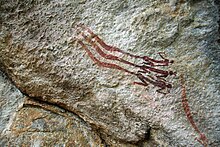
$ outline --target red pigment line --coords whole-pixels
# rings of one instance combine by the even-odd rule
[[[82,25],[78,25],[78,26],[77,30],[81,29],[79,27],[87,31],[90,35],[88,36],[84,33],[82,32],[81,34],[85,41],[90,44],[95,51],[102,57],[106,59],[119,61],[120,62],[133,66],[140,69],[137,74],[131,71],[130,71],[119,66],[120,65],[110,63],[102,62],[95,57],[92,53],[82,41],[83,40],[78,40],[78,42],[86,51],[91,59],[99,66],[107,67],[108,68],[117,69],[137,76],[141,81],[142,82],[136,82],[134,83],[144,86],[148,86],[146,85],[151,84],[160,88],[156,91],[162,93],[163,93],[162,90],[167,89],[169,92],[169,88],[172,88],[172,85],[166,82],[167,81],[161,77],[166,77],[169,75],[176,74],[174,73],[175,72],[162,70],[155,68],[152,66],[167,66],[174,61],[166,59],[160,54],[162,53],[158,53],[161,57],[161,58],[165,60],[156,60],[146,56],[139,56],[128,53],[121,50],[115,47],[108,45],[101,39],[88,28]],[[115,51],[128,55],[135,58],[141,58],[141,59],[146,61],[147,63],[144,62],[145,64],[150,65],[153,67],[148,66],[144,65],[138,65],[134,63],[127,61],[122,58],[118,57],[117,56],[105,53],[103,50],[110,51],[112,52]],[[155,75],[155,78],[148,75],[148,77],[142,75],[142,74],[151,73],[149,72],[154,72],[159,74],[161,75]],[[155,63],[161,63],[159,64],[153,64]]]
[[[99,54],[100,55],[106,59],[115,60],[119,61],[126,64],[136,67],[140,67],[140,66],[125,60],[116,56],[104,53],[98,45],[96,45],[94,41],[93,41],[83,33],[81,35],[84,37],[87,42],[91,44],[94,49],[95,47],[95,49]]]
[[[201,133],[201,132],[197,126],[193,119],[192,114],[190,110],[190,109],[186,95],[186,91],[184,79],[182,74],[181,73],[180,77],[182,89],[182,105],[187,118],[190,123],[194,129],[200,136],[200,138],[198,139],[196,138],[198,142],[199,142],[206,147],[208,143],[208,140],[206,136],[204,135],[206,134]]]
[[[132,74],[136,74],[132,72],[119,66],[115,64],[103,62],[99,61],[92,53],[86,46],[82,41],[78,40],[78,42],[87,53],[92,60],[96,63],[99,65],[97,66],[100,66],[108,68],[116,69]]]
[[[143,64],[142,69],[147,72],[151,71],[159,74],[161,74],[156,76],[158,77],[167,77],[169,75],[176,75],[176,73],[172,71],[167,71],[155,68],[149,66],[144,65]]]
[[[169,75],[173,75],[176,73],[172,71],[166,71],[158,69],[148,66],[145,65],[141,66],[130,62],[116,56],[104,53],[98,45],[95,45],[97,44],[93,41],[83,33],[80,34],[85,38],[86,41],[92,45],[99,54],[100,55],[105,58],[107,59],[120,61],[121,62],[132,66],[137,67],[145,71],[152,71],[160,74],[162,74],[157,76],[160,77],[167,77]]]
[[[151,58],[147,56],[140,57],[142,58],[142,59],[148,62],[149,62],[151,63],[147,63],[145,64],[150,64],[152,66],[168,66],[170,62],[171,64],[175,61],[171,60],[169,60],[163,57],[160,52],[158,53],[162,59],[165,59],[163,60],[158,60]],[[153,63],[159,63],[161,64],[156,64],[156,65]]]
[[[148,85],[146,81],[150,82],[149,81],[153,84],[155,84],[154,82],[150,80],[146,80],[146,77],[144,80],[143,76],[144,78],[143,74],[142,77],[140,74],[136,74],[121,67],[115,64],[107,63],[99,61],[92,53],[82,41],[79,40],[77,41],[87,53],[89,56],[94,62],[98,64],[98,66],[101,66],[109,68],[121,70],[137,76],[142,82],[135,82],[135,83],[143,86],[147,86]]]
[[[143,83],[137,82],[135,83],[143,86],[147,86],[149,82],[150,83],[156,86],[162,88],[156,91],[161,93],[163,93],[159,91],[162,90],[166,88],[170,88],[172,87],[171,84],[167,84],[163,81],[159,81],[157,80],[155,81],[146,77],[141,74],[140,73],[136,74],[135,73],[121,67],[115,64],[103,62],[99,61],[92,53],[82,41],[78,40],[78,43],[83,47],[91,59],[100,66],[109,68],[116,69],[132,74],[137,76],[142,82]]]
[[[142,83],[138,82],[134,82],[134,84],[142,85],[142,86],[144,85],[145,86],[149,85],[146,83],[150,83],[155,86],[156,86],[161,88],[157,90],[157,92],[165,94],[168,94],[161,91],[165,89],[168,88],[166,89],[172,88],[172,85],[168,83],[168,85],[165,81],[158,79],[154,80],[154,78],[150,76],[146,77],[147,76],[143,76],[140,72],[135,75],[142,81]]]
[[[91,34],[92,38],[96,38],[95,39],[105,50],[113,52],[114,51],[122,53],[135,58],[139,58],[144,60],[148,62],[148,64],[150,64],[152,66],[168,66],[170,64],[168,63],[173,63],[173,60],[169,60],[164,58],[159,52],[159,55],[165,60],[158,60],[151,58],[147,56],[140,56],[131,54],[123,51],[118,48],[108,45],[100,38],[88,28],[83,25],[78,25],[82,28],[86,30]],[[156,64],[156,65],[153,63],[161,63],[158,65]]]

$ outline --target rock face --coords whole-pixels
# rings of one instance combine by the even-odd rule
[[[91,132],[91,128],[80,119],[75,116],[71,113],[65,111],[57,107],[31,100],[24,96],[13,86],[9,83],[5,77],[1,75],[1,84],[5,87],[1,89],[1,108],[2,108],[0,117],[1,119],[1,133],[0,142],[1,146],[65,146],[63,145],[72,146],[102,146],[102,142],[99,136]]]
[[[1,71],[0,82],[0,99],[1,111],[0,115],[1,145],[6,146],[56,146],[143,146],[220,146],[220,132],[220,116],[219,88],[220,76],[219,45],[217,41],[219,37],[219,14],[217,4],[214,0],[193,1],[175,0],[165,1],[161,0],[147,1],[143,0],[133,1],[120,1],[116,0],[108,1],[94,0],[88,1],[82,0],[74,1],[62,0],[58,1],[42,0],[34,1],[24,0],[20,1],[2,0],[0,8],[0,26],[1,30],[0,37],[0,67]],[[102,62],[118,65],[124,69],[135,71],[130,65],[122,64],[121,60],[116,61],[101,57],[95,49],[92,43],[82,37],[82,31],[77,30],[76,26],[83,23],[109,45],[117,47],[122,51],[137,56],[147,56],[159,60],[158,52],[166,52],[166,58],[174,60],[174,64],[163,67],[154,67],[166,71],[177,71],[177,76],[169,76],[165,79],[173,86],[168,94],[162,94],[157,91],[159,87],[151,84],[144,86],[132,83],[139,80],[137,76],[123,70],[108,68],[107,64],[99,65],[78,42],[84,41],[85,46]],[[139,65],[142,60],[117,52],[110,53],[119,58]],[[93,38],[94,43],[98,41]]]

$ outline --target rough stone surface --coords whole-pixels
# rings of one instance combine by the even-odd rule
[[[148,0],[124,1],[114,0],[110,1],[92,0],[88,1],[84,0],[73,1],[69,0],[40,0],[36,1],[22,0],[17,1],[9,0],[2,0],[0,8],[0,29],[0,68],[8,77],[18,89],[12,86],[7,86],[7,82],[1,82],[1,107],[7,107],[7,114],[1,109],[2,124],[0,128],[4,138],[5,134],[5,128],[12,128],[9,142],[6,138],[2,143],[18,144],[26,140],[26,144],[40,144],[42,139],[49,140],[42,145],[58,142],[62,145],[69,141],[77,131],[80,135],[74,139],[76,144],[87,145],[91,142],[96,146],[102,145],[101,140],[112,146],[117,146],[117,142],[123,142],[125,146],[129,143],[146,146],[150,144],[165,146],[202,146],[195,138],[199,136],[188,121],[182,107],[181,100],[182,87],[178,76],[183,75],[186,86],[186,93],[193,116],[198,127],[207,137],[209,146],[220,146],[220,132],[220,108],[219,95],[220,69],[218,36],[219,16],[217,4],[212,0],[192,1],[176,0]],[[177,76],[168,78],[174,86],[169,94],[165,95],[157,93],[154,86],[145,87],[131,84],[138,79],[134,76],[112,69],[97,67],[82,48],[70,40],[74,35],[74,25],[82,23],[89,27],[107,43],[118,47],[122,50],[138,55],[146,55],[157,58],[157,52],[162,51],[166,52],[167,56],[175,61],[169,68],[178,72]],[[66,111],[55,115],[50,110],[40,109],[31,104],[20,108],[19,105],[25,98],[18,90],[31,99],[37,100],[43,103],[52,105]],[[69,136],[65,134],[70,126],[83,123],[78,129],[70,129]],[[90,132],[89,137],[81,132]],[[26,125],[23,117],[28,117]],[[94,136],[91,132],[100,132]],[[9,120],[16,113],[15,119]],[[47,132],[54,132],[50,136]],[[74,118],[68,116],[74,114]],[[19,138],[13,138],[17,134]],[[123,58],[130,60],[127,56]],[[51,125],[56,122],[56,126]],[[81,120],[77,119],[76,114]]]
[[[24,98],[21,92],[14,86],[13,86],[9,80],[6,80],[6,76],[0,71],[0,125],[0,132],[3,133],[7,134],[8,130],[10,129],[10,125],[12,124],[17,111],[22,105],[24,100]]]
[[[104,146],[99,136],[91,131],[92,129],[84,122],[72,114],[54,106],[51,106],[47,104],[42,104],[38,102],[33,102],[27,98],[26,98],[9,82],[5,76],[1,72],[0,79],[1,87],[0,89],[1,93],[0,97],[1,107],[0,119],[1,123],[1,130],[0,142],[1,146],[52,146],[61,146],[65,145],[74,146],[80,145],[78,146]]]
[[[23,146],[104,146],[104,145],[98,135],[93,133],[89,127],[79,119],[74,116],[74,115],[57,108],[53,106],[49,106],[44,104],[40,104],[35,102],[30,102],[26,101],[23,106],[17,113],[10,127],[10,132],[5,135],[1,137],[1,146],[16,146],[14,145]]]
[[[99,132],[94,131],[87,123],[74,114],[57,106],[42,102],[31,99],[25,96],[14,86],[11,83],[1,71],[0,74],[0,94],[1,109],[0,118],[1,125],[0,146],[23,146],[25,147],[32,146],[92,146],[103,147],[107,145],[116,146],[126,146],[131,147],[136,146],[128,143],[122,143],[112,140],[108,137],[103,141]]]

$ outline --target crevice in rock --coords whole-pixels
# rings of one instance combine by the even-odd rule
[[[98,129],[92,125],[88,123],[82,118],[74,112],[68,110],[63,107],[56,104],[51,103],[47,101],[44,101],[40,99],[32,98],[29,97],[29,98],[32,102],[36,102],[36,104],[34,103],[24,103],[23,108],[27,107],[36,108],[45,109],[43,110],[49,111],[56,114],[63,116],[65,116],[65,112],[68,112],[72,114],[80,120],[87,125],[91,127],[93,132],[96,133],[97,137],[98,135],[100,139],[102,144],[105,146],[103,147],[110,147],[110,145],[108,145],[108,144],[102,136],[99,130],[100,129]],[[53,108],[50,109],[50,108],[46,106],[51,106],[56,107],[55,109],[58,110],[56,109],[56,108],[60,109],[60,110],[57,111],[60,111],[60,113],[54,110],[52,110]],[[23,92],[23,94],[27,96],[27,94],[24,94]]]
[[[45,106],[39,105],[41,104],[37,104],[31,103],[33,104],[27,103],[29,104],[24,103],[23,106],[23,108],[27,108],[25,107],[32,108],[37,108],[52,112],[53,113],[59,115],[64,116],[66,115],[61,114],[67,111],[65,110],[62,112],[61,112],[63,109],[60,110],[60,113],[52,110],[54,108],[51,108],[51,109]],[[38,102],[38,103],[41,101],[37,100],[32,100]],[[53,105],[48,105],[50,106],[55,106]],[[80,118],[77,116],[76,114],[77,118]],[[44,102],[43,105],[45,105],[45,104]],[[49,104],[46,104],[47,105]],[[81,118],[80,119],[81,121]]]
[[[75,112],[70,110],[71,109],[68,109],[66,105],[61,103],[55,103],[47,101],[42,100],[40,97],[31,97],[27,94],[21,91],[22,93],[23,94],[29,98],[39,103],[40,104],[45,104],[51,106],[53,106],[65,111],[70,113],[74,115],[83,122],[87,124],[88,124],[85,120],[76,113]],[[45,108],[47,107],[42,107],[37,105],[31,104],[24,104],[24,107],[30,105],[28,106],[32,106],[42,108],[46,110],[52,111],[50,110]]]
[[[26,90],[15,83],[11,77],[14,75],[11,76],[8,74],[7,69],[0,65],[0,69],[6,76],[13,85],[25,96],[30,99],[35,101],[40,104],[45,105],[53,106],[62,110],[65,112],[68,112],[74,115],[80,120],[84,123],[91,127],[93,132],[97,134],[102,141],[105,146],[108,147],[109,145],[105,139],[101,134],[106,132],[101,131],[105,129],[97,124],[96,124],[91,120],[86,120],[83,118],[87,118],[83,113],[75,109],[74,108],[74,111],[72,107],[67,105],[64,103],[57,101],[56,102],[44,100],[44,98],[40,96],[39,97],[35,96],[30,96]],[[138,144],[142,144],[139,142],[143,142],[143,139],[142,139],[137,142],[132,142],[124,140],[119,139],[114,137],[115,136],[110,136],[107,138],[111,138],[111,140],[115,140],[117,142],[121,143],[137,145]],[[40,106],[36,104],[24,104],[23,108],[24,107],[36,107],[50,111],[55,113],[57,113],[45,107],[47,106]],[[62,113],[61,113],[58,115],[62,115]]]
[[[105,138],[104,140],[105,136],[104,138],[100,130],[98,129],[94,130],[93,131],[97,133],[101,140],[101,144],[102,143],[104,147],[110,147],[110,146],[107,142]]]
[[[107,147],[107,143],[105,143],[105,140],[100,136],[99,135],[96,130],[100,127],[98,127],[94,124],[92,124],[86,121],[81,117],[80,116],[77,112],[71,111],[71,109],[66,106],[67,105],[60,102],[54,103],[56,102],[51,102],[43,100],[43,98],[39,97],[33,97],[29,95],[29,94],[25,92],[25,89],[21,89],[13,80],[10,75],[6,72],[8,70],[4,70],[3,71],[4,67],[0,62],[0,70],[4,75],[11,83],[13,85],[25,96],[27,97],[27,101],[26,102],[28,101],[28,99],[32,101],[32,103],[24,103],[23,105],[24,106],[18,109],[20,110],[21,108],[28,107],[32,107],[43,109],[47,111],[49,111],[57,114],[63,116],[65,116],[65,112],[68,112],[72,114],[81,121],[88,126],[90,126],[94,132],[95,134],[96,132],[99,137],[101,141],[102,139],[103,144],[106,144]],[[48,108],[48,106],[52,106],[55,107],[56,110],[60,111],[60,113],[52,110],[53,109]],[[94,129],[95,128],[97,129]]]
[[[46,101],[41,101],[43,100],[30,98],[28,99],[33,102],[29,103],[24,103],[23,108],[27,107],[36,108],[45,109],[43,110],[49,111],[56,114],[63,116],[65,116],[65,112],[68,112],[75,115],[78,118],[84,123],[90,126],[91,126],[93,132],[97,134],[99,137],[101,141],[101,144],[105,147],[109,147],[111,146],[108,142],[107,140],[113,140],[120,143],[125,144],[132,144],[138,147],[143,147],[145,142],[151,140],[150,134],[151,134],[150,129],[146,131],[144,139],[141,140],[137,142],[127,142],[123,140],[119,140],[113,137],[114,136],[109,136],[109,135],[104,133],[101,129],[96,126],[97,125],[88,124],[85,120],[75,113],[64,108],[63,107],[56,104],[51,103]],[[57,107],[58,109],[55,108],[55,109],[48,107],[49,106]],[[58,112],[59,111],[61,112]]]

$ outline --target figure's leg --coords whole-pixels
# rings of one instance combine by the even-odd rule
[[[139,72],[135,75],[142,81],[140,82],[134,82],[140,85],[142,85],[146,86],[150,84],[146,83],[149,82],[145,79],[147,78],[144,76]],[[142,83],[143,84],[141,84],[141,83]]]

